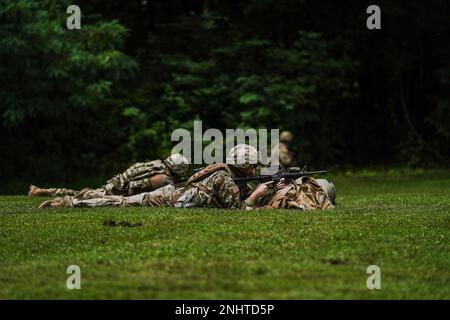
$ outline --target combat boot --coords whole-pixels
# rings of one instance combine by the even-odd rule
[[[71,207],[72,205],[72,197],[68,196],[63,196],[65,197],[58,197],[54,199],[48,200],[42,203],[39,207],[40,208],[50,208],[67,207]]]
[[[30,185],[29,188],[28,196],[30,197],[37,196],[52,196],[52,192],[48,189],[46,189],[40,188],[34,185]]]

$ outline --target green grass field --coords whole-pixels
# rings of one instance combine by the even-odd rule
[[[280,210],[276,211],[177,210],[165,208],[37,209],[37,205],[46,198],[28,198],[24,196],[0,196],[0,298],[7,299],[210,299],[450,299],[450,172],[441,171],[436,173],[411,173],[406,176],[368,172],[356,175],[331,176],[338,190],[338,206],[336,210],[308,212]],[[81,290],[66,289],[67,267],[74,264],[81,268]],[[367,290],[367,267],[374,264],[381,268],[381,290]],[[106,219],[139,225],[132,227],[103,225]]]

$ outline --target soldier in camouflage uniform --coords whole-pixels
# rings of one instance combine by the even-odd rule
[[[132,196],[107,195],[90,198],[81,198],[74,196],[69,196],[59,197],[53,200],[45,202],[39,208],[58,207],[82,207],[86,208],[103,207],[118,207],[141,206],[147,206],[151,207],[162,206],[172,206],[173,204],[180,194],[181,188],[178,188],[170,184],[153,191],[140,193]]]
[[[261,197],[249,198],[244,202],[246,209],[260,208],[265,209],[296,209],[305,210],[328,209],[334,209],[336,193],[334,185],[326,179],[315,179],[311,177],[303,177],[291,182],[280,181],[272,192],[264,193]],[[111,206],[115,207],[132,206],[146,206],[150,207],[159,206],[172,206],[183,207],[175,204],[184,201],[180,196],[185,193],[186,188],[177,188],[172,185],[168,185],[154,191],[127,197],[111,195],[90,199],[79,199],[67,196],[52,202],[52,207],[98,207]],[[226,192],[228,186],[229,188],[232,182],[228,181],[228,185],[223,186],[226,174],[218,173],[215,178],[203,180],[203,184],[215,186],[219,188],[222,183],[222,189],[221,196],[219,191],[217,198],[223,199],[228,203],[235,203],[227,208],[245,208],[240,205],[238,200],[234,198],[232,192]],[[204,207],[222,207],[217,200],[211,200],[210,194],[196,194],[197,199],[195,203],[184,207],[197,207],[199,202]],[[218,172],[223,164],[211,165],[210,172],[215,166]],[[244,188],[240,187],[240,192],[246,194],[250,193]]]
[[[289,131],[282,131],[279,138],[279,143],[275,145],[273,149],[278,148],[279,156],[279,160],[280,164],[283,169],[286,169],[295,165],[295,160],[293,152],[290,151],[290,145],[292,142],[294,137],[292,133]]]
[[[132,196],[123,196],[109,195],[88,199],[82,199],[67,196],[63,198],[59,198],[49,203],[44,203],[43,207],[59,207],[63,206],[72,207],[92,207],[115,206],[174,206],[178,208],[197,207],[208,207],[217,208],[240,209],[245,208],[250,209],[264,194],[268,187],[263,184],[259,186],[253,191],[247,186],[239,186],[234,183],[233,176],[254,175],[257,166],[258,158],[258,152],[253,147],[246,145],[239,145],[231,149],[227,159],[228,164],[213,164],[205,168],[191,177],[183,188],[177,188],[171,185],[166,186],[151,192],[147,192]],[[247,198],[243,202],[241,198]]]
[[[239,187],[232,179],[237,176],[248,176],[255,175],[259,157],[257,150],[250,145],[240,144],[231,149],[227,156],[227,163],[214,164],[210,165],[193,175],[188,181],[182,191],[174,206],[178,208],[201,207],[217,208],[236,209],[250,209],[260,197],[262,197],[268,187],[267,184],[259,184],[252,193],[244,187]]]
[[[164,160],[158,160],[142,163],[136,163],[124,172],[115,176],[106,183],[103,187],[96,189],[91,189],[87,188],[80,191],[59,188],[43,189],[31,186],[29,196],[72,196],[78,199],[87,199],[101,197],[107,195],[132,195],[155,190],[166,185],[170,185],[174,183],[174,178],[180,177],[185,175],[189,169],[189,161],[183,156],[179,154],[174,154]]]

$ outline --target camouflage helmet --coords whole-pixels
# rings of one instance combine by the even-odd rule
[[[325,179],[316,179],[317,183],[323,188],[326,193],[328,197],[333,204],[335,204],[336,196],[336,190],[334,185],[329,180]]]
[[[244,169],[248,168],[253,165],[257,165],[259,161],[259,154],[256,148],[250,145],[241,144],[234,147],[229,151],[226,159],[226,163],[233,166],[237,168]]]
[[[179,176],[182,176],[186,174],[189,169],[190,163],[188,159],[182,155],[178,153],[175,153],[165,159],[165,164],[169,167],[172,172]]]
[[[293,136],[292,132],[288,131],[282,131],[280,134],[279,140],[282,142],[292,142],[294,136]]]

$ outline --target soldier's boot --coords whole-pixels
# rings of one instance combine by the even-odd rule
[[[67,207],[71,207],[72,205],[72,198],[69,196],[65,196],[63,197],[58,197],[54,199],[48,200],[42,203],[39,207],[40,208],[50,208]]]
[[[52,196],[52,192],[48,189],[46,189],[40,188],[34,185],[30,185],[29,188],[28,196],[30,197],[35,196]]]
[[[35,196],[36,191],[37,187],[34,185],[29,185],[29,189],[28,194],[29,197]]]
[[[79,191],[71,189],[61,188],[40,188],[34,185],[30,185],[29,188],[28,196],[45,196],[58,197],[71,196],[75,196]]]

